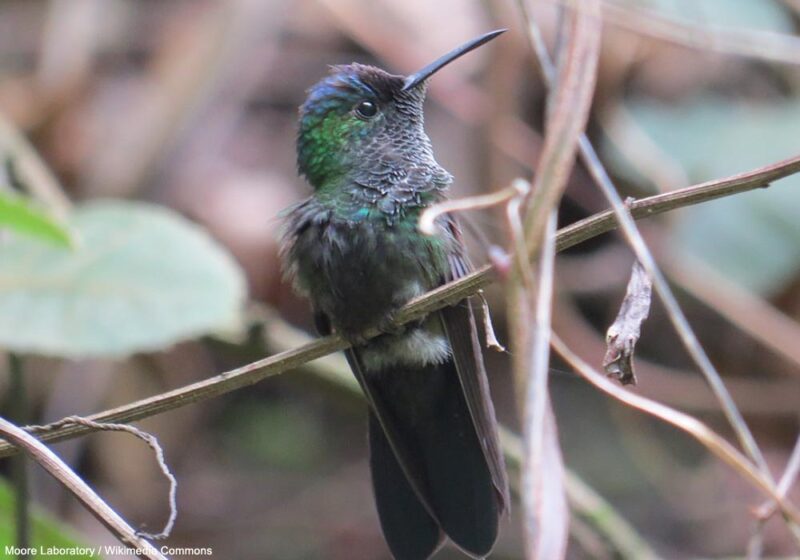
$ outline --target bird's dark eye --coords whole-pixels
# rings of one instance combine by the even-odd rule
[[[359,103],[356,107],[356,111],[358,115],[364,118],[372,118],[377,114],[378,110],[377,105],[371,101],[365,100]]]

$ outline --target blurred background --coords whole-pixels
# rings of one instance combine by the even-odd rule
[[[546,91],[527,46],[520,12],[513,0],[219,0],[1,0],[0,5],[0,115],[33,144],[76,208],[106,198],[143,201],[170,208],[203,228],[235,258],[246,279],[248,301],[237,331],[178,337],[168,348],[134,352],[129,357],[25,356],[30,422],[41,424],[73,413],[90,413],[175,388],[289,347],[298,335],[289,325],[312,332],[309,309],[281,280],[278,250],[281,209],[309,195],[309,187],[296,175],[294,145],[297,105],[331,64],[361,61],[401,74],[410,73],[461,42],[490,29],[507,26],[511,32],[436,75],[430,89],[425,122],[439,162],[455,176],[453,197],[497,190],[517,176],[529,177],[540,148]],[[594,106],[588,131],[624,196],[641,197],[756,168],[800,153],[800,3],[795,0],[605,0],[606,23]],[[145,420],[139,425],[159,437],[178,482],[179,516],[169,546],[212,547],[217,558],[363,560],[388,558],[373,505],[366,458],[364,404],[346,383],[305,370],[287,373],[225,396]],[[800,179],[788,177],[771,187],[638,222],[708,352],[722,373],[776,474],[782,472],[797,437],[800,385]],[[763,498],[687,436],[599,394],[574,375],[558,369],[551,383],[565,463],[614,506],[665,559],[743,557],[752,528],[752,510]],[[604,353],[603,335],[619,308],[633,258],[618,235],[609,233],[558,255],[555,331],[598,368]],[[135,526],[157,531],[167,516],[166,487],[149,450],[132,438],[102,433],[53,446]],[[718,406],[655,302],[639,343],[637,391],[695,415],[730,436]],[[32,469],[34,503],[80,543],[115,543],[105,530],[41,471]],[[561,226],[607,208],[582,164],[576,166],[561,208]],[[486,352],[495,400],[503,424],[516,426],[508,356]],[[576,517],[569,558],[614,558],[611,549]],[[492,559],[522,559],[520,508],[514,508]],[[782,521],[774,518],[765,529],[766,556],[798,557]],[[551,45],[557,41],[558,3],[528,0]],[[506,238],[502,216],[486,213],[470,217],[488,239],[503,246]],[[502,284],[487,291],[500,340],[506,340]],[[12,408],[7,374],[0,375],[3,416]],[[487,262],[485,250],[476,242],[473,261]],[[448,549],[437,558],[462,557]]]

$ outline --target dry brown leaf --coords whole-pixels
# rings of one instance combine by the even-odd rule
[[[631,274],[626,293],[615,321],[609,328],[606,335],[607,350],[603,362],[603,367],[608,375],[615,378],[624,385],[636,383],[633,361],[635,347],[640,335],[641,326],[649,313],[651,301],[652,283],[646,272],[637,260],[633,265]]]

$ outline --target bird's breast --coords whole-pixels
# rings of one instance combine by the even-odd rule
[[[418,233],[414,224],[388,224],[382,220],[345,221],[332,220],[304,232],[303,239],[297,239],[296,254],[298,273],[316,308],[327,315],[336,329],[345,335],[358,334],[371,327],[377,326],[393,312],[407,302],[437,285],[440,277],[439,240]],[[407,344],[409,350],[413,350],[414,341],[410,338]]]

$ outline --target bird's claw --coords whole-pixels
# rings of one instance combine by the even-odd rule
[[[344,337],[351,346],[356,347],[365,345],[370,339],[362,334],[358,333],[356,334],[348,334]]]
[[[377,325],[378,330],[383,334],[394,336],[395,335],[400,335],[406,331],[406,325],[399,325],[395,323],[396,317],[396,313],[390,313],[383,318]]]
[[[396,323],[397,313],[389,313],[375,325],[376,330],[381,334],[371,337],[367,336],[363,333],[347,333],[344,337],[353,347],[366,345],[370,341],[385,335],[388,336],[398,336],[403,334],[409,330],[421,326],[424,321],[424,318],[412,321],[406,324],[400,325]]]

